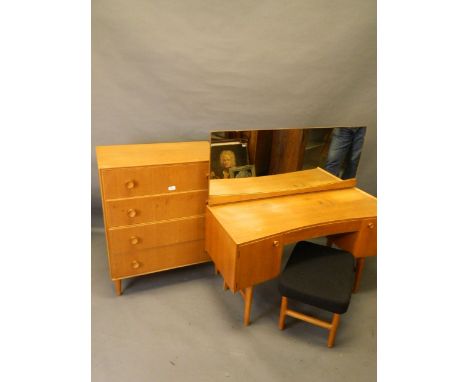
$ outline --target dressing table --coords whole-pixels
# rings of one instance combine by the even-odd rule
[[[221,274],[224,280],[224,287],[234,293],[239,292],[244,300],[244,325],[249,325],[254,286],[278,276],[280,272],[281,262],[284,246],[302,240],[307,240],[327,236],[328,245],[334,245],[352,253],[356,259],[356,273],[354,291],[358,289],[365,257],[377,255],[377,202],[375,197],[355,187],[356,179],[342,180],[318,167],[313,169],[256,177],[237,179],[215,179],[210,181],[209,198],[205,218],[205,249],[214,263],[216,272]]]

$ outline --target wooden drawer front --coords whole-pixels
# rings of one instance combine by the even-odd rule
[[[175,245],[152,248],[132,253],[115,254],[111,256],[110,267],[111,265],[111,277],[115,279],[145,274],[189,265],[209,261],[209,257],[204,250],[204,240],[195,241],[176,244]]]
[[[281,266],[281,261],[283,250],[283,240],[282,236],[277,236],[240,246],[239,249],[236,274],[237,274],[235,290],[242,289],[271,279],[279,275]]]
[[[361,230],[359,233],[358,241],[356,247],[356,256],[360,257],[373,256],[377,256],[377,219],[372,219],[363,220]]]
[[[343,234],[330,237],[329,236],[330,242],[334,244],[340,248],[350,252],[356,257],[364,257],[377,255],[377,218],[372,218],[370,219],[365,219],[360,222],[360,227],[359,231],[346,234]]]
[[[105,202],[106,208],[107,223],[109,227],[121,226],[160,221],[188,216],[203,215],[205,211],[206,203],[208,196],[208,190],[195,191],[129,199],[114,200]]]
[[[198,162],[178,165],[172,165],[107,169],[101,170],[102,191],[104,200],[111,199],[158,194],[196,190],[208,189],[208,162]]]
[[[160,246],[203,239],[204,235],[204,216],[199,216],[195,217],[179,219],[170,221],[159,222],[150,224],[131,227],[108,229],[108,238],[109,252],[113,254],[122,253],[134,253],[140,250]]]

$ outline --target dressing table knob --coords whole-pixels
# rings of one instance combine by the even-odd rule
[[[373,229],[375,225],[373,224],[375,223],[368,223],[368,227],[371,229]]]
[[[127,211],[127,215],[132,218],[136,216],[136,210],[132,209],[130,209]]]
[[[126,187],[129,189],[133,189],[135,186],[135,182],[131,180],[127,182],[126,183]]]
[[[135,245],[139,243],[139,238],[136,236],[131,236],[130,239],[131,244]]]
[[[273,240],[273,246],[278,247],[279,245],[279,241],[275,240],[274,242]]]
[[[141,265],[138,261],[134,260],[131,264],[133,269],[138,269],[140,266]]]

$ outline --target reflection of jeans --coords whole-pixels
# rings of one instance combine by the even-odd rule
[[[366,128],[364,127],[360,127],[356,128],[334,128],[332,139],[330,146],[326,166],[325,164],[325,169],[334,175],[339,176],[342,164],[344,168],[341,178],[344,179],[354,178],[356,174],[364,139]]]

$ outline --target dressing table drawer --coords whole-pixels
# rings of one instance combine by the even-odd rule
[[[281,265],[281,261],[283,250],[283,235],[278,235],[261,240],[249,243],[239,246],[236,271],[236,290],[251,286],[271,279],[275,277],[280,273]]]
[[[135,167],[111,169],[105,169],[101,170],[102,191],[104,200],[159,194],[197,190],[208,189],[208,162],[186,163],[185,164]]]
[[[151,248],[130,253],[115,254],[111,256],[111,274],[112,278],[123,278],[146,274],[155,272],[209,261],[209,257],[204,250],[204,240],[197,240],[173,245]]]
[[[114,227],[167,220],[182,217],[200,215],[204,214],[206,202],[208,195],[208,190],[198,190],[171,194],[167,194],[151,196],[107,201],[105,204],[109,227]]]
[[[160,246],[164,246],[184,242],[199,240],[204,237],[204,216],[198,216],[194,217],[184,218],[158,222],[144,225],[108,229],[108,242],[109,250],[112,254],[125,253],[133,253],[140,250]]]
[[[333,244],[342,249],[351,252],[356,258],[363,258],[369,256],[375,256],[377,253],[377,218],[370,218],[368,219],[364,219],[359,222],[359,228],[354,232],[346,234],[339,234],[329,237],[329,243]]]

